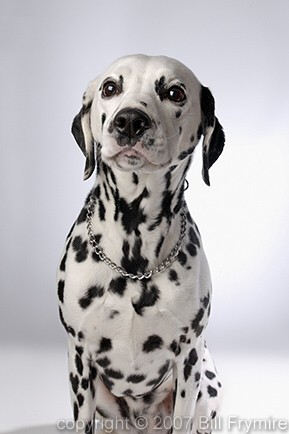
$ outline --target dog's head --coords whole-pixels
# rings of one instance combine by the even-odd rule
[[[203,86],[189,69],[176,60],[162,56],[152,57],[141,55],[120,58],[104,73],[91,82],[84,94],[82,108],[73,121],[72,132],[86,159],[84,179],[89,178],[95,169],[95,147],[97,147],[97,157],[111,166],[124,170],[151,172],[163,167],[174,165],[191,155],[203,134],[203,179],[209,186],[209,169],[222,152],[225,140],[223,130],[215,115],[214,99],[209,89]]]

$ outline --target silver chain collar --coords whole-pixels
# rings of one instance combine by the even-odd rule
[[[158,266],[142,274],[139,273],[137,274],[128,273],[125,269],[118,265],[109,258],[103,251],[103,250],[97,242],[93,231],[92,222],[92,218],[94,214],[95,202],[95,197],[91,195],[88,206],[86,219],[89,242],[92,247],[93,252],[98,256],[100,260],[110,267],[113,270],[120,274],[124,277],[134,280],[140,280],[147,279],[151,278],[151,276],[159,273],[170,267],[177,257],[181,249],[186,233],[186,213],[184,207],[182,207],[180,215],[181,217],[180,234],[179,239],[167,258]]]

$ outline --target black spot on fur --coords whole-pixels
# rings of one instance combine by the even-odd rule
[[[138,185],[139,181],[139,179],[138,175],[134,172],[132,174],[132,179],[134,184],[137,185]]]
[[[73,373],[70,373],[69,379],[70,379],[71,386],[74,393],[75,394],[77,394],[78,389],[79,385],[79,379],[77,375],[73,375]]]
[[[162,235],[157,245],[155,252],[155,256],[158,257],[160,253],[161,248],[165,239],[166,238]]]
[[[122,266],[127,272],[135,274],[140,273],[144,273],[146,269],[148,264],[148,260],[142,256],[141,252],[142,244],[142,239],[139,237],[137,237],[132,248],[130,253],[130,247],[128,241],[124,240],[122,249],[123,253],[123,257],[121,261]]]
[[[129,420],[130,417],[128,404],[127,404],[126,400],[122,397],[115,397],[115,400],[118,406],[120,413],[121,417],[126,420]]]
[[[210,300],[210,295],[208,292],[208,295],[202,299],[201,300],[202,303],[205,309],[208,307]]]
[[[84,399],[83,395],[80,393],[77,395],[78,406],[81,407],[83,405]]]
[[[163,218],[166,218],[167,221],[170,222],[173,214],[172,215],[171,207],[172,201],[174,194],[169,190],[165,190],[163,193],[161,205],[161,210],[158,215],[156,219],[154,224],[152,224],[149,228],[150,231],[154,230],[155,228],[159,226]]]
[[[184,398],[186,397],[186,392],[187,391],[183,390],[181,392],[181,397]]]
[[[91,393],[93,398],[94,398],[95,394],[95,390],[94,381],[95,380],[97,375],[97,371],[95,367],[91,365],[89,367],[89,384]]]
[[[80,357],[82,356],[83,352],[84,351],[82,346],[77,346],[75,347],[76,351]]]
[[[154,392],[151,392],[147,394],[143,397],[143,402],[148,405],[150,405],[154,402],[155,394]]]
[[[94,261],[99,262],[100,260],[99,256],[93,251],[92,253],[92,257]],[[97,243],[99,244],[102,236],[101,234],[95,234],[94,236]]]
[[[170,269],[169,274],[169,280],[172,281],[176,281],[178,280],[178,276],[177,272],[173,269]]]
[[[136,303],[132,303],[135,310],[139,315],[143,315],[143,310],[145,307],[152,306],[156,303],[159,297],[159,292],[160,294],[158,287],[154,285],[149,286],[148,283],[149,282],[141,281],[142,287],[142,291],[141,295],[139,299]]]
[[[100,342],[99,351],[98,349],[98,354],[103,353],[101,352],[106,352],[112,349],[112,344],[111,339],[103,337]]]
[[[76,335],[75,330],[70,326],[68,326],[67,329],[69,334],[71,334],[74,338]]]
[[[170,349],[177,357],[180,354],[181,350],[180,346],[177,342],[176,340],[173,340],[169,348],[170,348]]]
[[[189,230],[189,238],[191,242],[192,243],[198,247],[200,247],[200,242],[193,227],[191,226]]]
[[[177,258],[180,264],[183,266],[187,263],[187,255],[182,251],[180,251]]]
[[[195,349],[192,349],[189,354],[189,356],[185,359],[184,366],[184,377],[185,381],[187,381],[191,374],[192,368],[197,362],[198,361],[198,357],[197,353]]]
[[[108,390],[112,390],[113,386],[115,385],[113,381],[112,381],[107,377],[103,375],[101,375],[101,378],[103,382],[108,389]]]
[[[64,299],[64,288],[65,284],[64,280],[59,280],[58,285],[58,296],[59,300],[63,303]]]
[[[87,213],[87,209],[85,206],[81,211],[79,215],[77,220],[77,224],[80,224],[86,221]]]
[[[104,371],[105,375],[108,377],[110,377],[116,379],[122,379],[124,377],[122,372],[118,370],[115,370],[111,368],[106,368]]]
[[[94,367],[96,366],[90,365],[90,378],[91,380],[95,380],[97,376],[97,369]]]
[[[179,118],[181,116],[182,112],[182,110],[178,110],[176,113],[176,118]]]
[[[85,294],[79,301],[79,305],[84,309],[85,309],[90,306],[94,298],[98,297],[98,298],[103,296],[105,290],[103,289],[105,288],[99,285],[95,285],[93,286],[92,286],[87,290]]]
[[[102,221],[106,220],[105,219],[106,210],[102,200],[100,199],[99,198],[98,203],[99,219]]]
[[[218,393],[216,389],[209,385],[208,384],[207,390],[210,397],[216,397]]]
[[[120,312],[116,310],[112,310],[109,314],[109,319],[113,319],[120,314]]]
[[[109,194],[108,189],[105,183],[103,183],[103,187],[105,194],[106,200],[109,201],[110,199],[110,198]]]
[[[89,385],[89,382],[87,378],[83,378],[81,382],[81,387],[82,385],[83,390],[87,390]]]
[[[85,425],[85,434],[93,434],[94,430],[94,422],[87,422]]]
[[[96,363],[100,366],[104,368],[105,368],[110,365],[111,362],[109,358],[105,357],[101,358],[100,358],[96,360]]]
[[[193,134],[190,138],[190,142],[192,142],[193,143],[195,139],[195,137]]]
[[[119,93],[123,92],[123,87],[124,79],[122,75],[120,75],[119,78],[118,87],[119,85]]]
[[[148,353],[157,349],[158,349],[162,348],[163,344],[163,341],[161,337],[157,335],[152,335],[148,337],[148,339],[144,342],[143,347],[143,352]]]
[[[197,247],[196,249],[195,243],[194,245],[191,241],[190,243],[186,244],[186,248],[188,252],[192,257],[196,256],[197,252]]]
[[[123,296],[125,290],[127,286],[127,282],[125,278],[121,277],[118,277],[118,278],[112,280],[109,285],[109,291],[110,291],[117,294],[121,296]]]
[[[192,154],[195,148],[195,146],[193,146],[189,148],[185,151],[183,151],[179,154],[178,159],[181,160],[185,159],[188,156]]]
[[[141,382],[145,380],[146,376],[142,374],[133,374],[129,376],[128,376],[126,380],[128,382],[134,383],[136,384]]]
[[[82,241],[82,239],[80,236],[76,236],[73,241],[72,245],[73,249],[76,253],[75,260],[79,263],[85,261],[88,255],[87,242],[88,241]]]
[[[162,365],[158,371],[159,376],[158,377],[154,379],[149,381],[146,385],[150,387],[151,386],[155,387],[159,385],[168,371],[170,364],[169,360],[167,360],[164,365]]]
[[[67,257],[67,253],[70,247],[71,241],[72,243],[72,237],[68,242],[66,247],[66,251],[62,258],[59,269],[64,272],[66,269],[66,263]],[[70,232],[72,232],[72,230],[74,226],[73,226]]]
[[[82,376],[83,372],[83,364],[80,356],[78,355],[80,354],[76,354],[75,357],[75,363],[77,371],[80,376]]]
[[[194,331],[197,337],[202,333],[203,329],[203,326],[199,324],[202,320],[204,316],[204,312],[205,312],[203,308],[200,308],[194,319],[193,321],[192,319],[191,326],[192,330]]]
[[[166,98],[167,94],[166,87],[166,81],[164,76],[161,76],[160,79],[155,81],[155,90],[161,101],[162,101]]]
[[[95,188],[93,192],[92,193],[93,196],[97,199],[99,199],[101,194],[101,188],[99,184],[95,187]]]
[[[74,416],[74,420],[77,421],[78,419],[79,414],[79,410],[78,407],[77,402],[74,402],[73,411]]]
[[[139,103],[145,107],[147,107],[147,103],[143,101],[139,101],[141,102]]]
[[[180,210],[183,204],[184,183],[186,174],[191,162],[191,158],[189,158],[185,168],[184,168],[182,176],[178,186],[176,190],[171,191],[167,187],[162,194],[162,198],[160,211],[156,218],[154,223],[150,225],[148,229],[151,231],[158,227],[161,223],[163,219],[166,219],[168,223],[171,223],[171,220],[174,214],[177,214]],[[165,174],[166,185],[169,185],[171,181],[171,174],[176,166],[171,166],[170,171]],[[172,207],[172,202],[176,196],[176,203],[174,207]]]
[[[59,317],[61,322],[67,333],[71,334],[74,338],[76,334],[75,333],[74,329],[65,322],[63,315],[63,313],[60,307],[59,308]]]
[[[63,256],[61,261],[60,264],[59,269],[60,267],[60,271],[65,271],[66,267],[67,253],[67,251]]]
[[[195,375],[195,382],[198,382],[200,380],[201,376],[199,372],[196,372]]]
[[[216,377],[215,373],[211,372],[213,371],[206,370],[205,373],[206,377],[211,380],[215,378]]]
[[[182,131],[182,127],[180,125],[179,130],[179,135],[181,135]]]
[[[171,184],[171,180],[172,176],[171,171],[170,169],[168,172],[167,171],[164,177],[166,182],[165,187],[166,191],[167,190],[170,188]]]
[[[83,340],[84,336],[83,332],[79,332],[78,335],[78,339],[79,341]]]
[[[143,192],[135,199],[130,203],[128,204],[126,200],[122,198],[119,198],[119,210],[122,215],[122,219],[121,219],[123,227],[127,234],[131,234],[134,231],[136,231],[139,225],[146,222],[147,217],[144,213],[144,209],[140,206],[143,199],[149,196],[148,189],[144,188]]]
[[[103,126],[106,119],[106,115],[107,114],[103,113],[101,119],[102,126]]]

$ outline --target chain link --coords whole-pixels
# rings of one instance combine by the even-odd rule
[[[151,278],[151,276],[162,272],[169,267],[170,267],[177,257],[181,249],[186,233],[186,213],[184,207],[181,210],[180,216],[181,216],[180,234],[179,239],[169,255],[161,264],[150,270],[142,274],[136,274],[128,273],[125,269],[118,265],[114,262],[105,254],[103,250],[97,242],[93,230],[92,223],[92,219],[94,214],[95,202],[95,198],[91,194],[88,206],[86,219],[87,227],[87,231],[90,244],[94,253],[98,256],[101,261],[107,265],[114,271],[120,274],[124,277],[134,280],[142,280]]]

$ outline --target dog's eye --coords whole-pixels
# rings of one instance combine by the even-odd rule
[[[186,99],[186,95],[184,91],[181,87],[177,86],[172,86],[168,91],[168,99],[174,102],[180,103],[185,101]]]
[[[102,97],[107,98],[111,97],[117,94],[118,92],[118,88],[116,83],[112,81],[107,81],[109,82],[104,83],[102,90]]]

